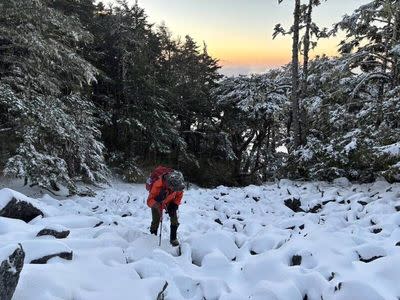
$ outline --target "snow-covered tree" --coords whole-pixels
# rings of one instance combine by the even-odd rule
[[[308,63],[307,46],[303,43],[303,68],[299,75],[302,80],[300,92],[301,122],[301,132],[305,133],[302,145],[294,148],[289,145],[289,157],[283,168],[283,174],[295,178],[331,179],[341,176],[346,176],[355,180],[371,181],[381,173],[389,179],[396,180],[399,156],[394,155],[399,136],[398,117],[399,92],[396,82],[397,59],[395,53],[398,37],[398,1],[373,1],[356,9],[353,15],[344,17],[342,21],[335,25],[334,30],[328,34],[326,30],[315,30],[315,37],[324,37],[343,29],[347,35],[339,48],[341,56],[335,58],[319,57]],[[307,30],[317,28],[315,24],[309,27],[312,0],[308,6],[297,7],[299,27],[294,26],[287,32],[279,26],[275,27],[276,33],[293,34],[302,28],[306,31],[302,42],[309,40]],[[319,6],[319,0],[314,4]]]
[[[310,130],[304,145],[292,154],[299,163],[297,168],[290,164],[286,166],[289,176],[296,177],[330,180],[337,177],[344,176],[354,180],[370,181],[380,174],[385,175],[390,166],[396,163],[395,158],[379,150],[386,145],[391,145],[398,141],[398,131],[396,123],[390,121],[396,113],[395,108],[398,104],[398,98],[385,100],[385,111],[384,115],[387,120],[376,126],[377,99],[379,94],[379,83],[366,85],[361,89],[359,84],[366,75],[356,70],[353,65],[354,57],[350,53],[336,58],[321,57],[311,61],[308,88],[310,96],[304,99]],[[391,175],[386,178],[393,180],[393,176]]]
[[[17,142],[13,151],[11,151],[5,170],[6,174],[21,177],[28,183],[56,189],[58,183],[67,184],[71,192],[75,192],[75,180],[81,179],[89,183],[105,182],[108,172],[103,160],[103,147],[93,114],[94,108],[87,99],[88,87],[91,82],[95,81],[96,69],[77,53],[83,44],[91,41],[92,35],[83,29],[77,16],[72,15],[67,17],[60,11],[51,7],[52,1],[14,0],[5,0],[0,3],[0,38],[1,42],[0,69],[0,110],[7,115],[6,122],[12,129],[8,134],[16,137]]]
[[[274,161],[277,159],[276,148],[282,144],[282,134],[285,128],[284,113],[285,109],[288,105],[288,91],[290,88],[290,81],[288,81],[287,72],[278,70],[273,70],[263,75],[255,75],[247,77],[243,76],[230,78],[225,79],[215,91],[222,113],[221,122],[221,126],[229,136],[231,140],[233,151],[235,155],[233,173],[233,177],[238,183],[243,184],[250,178],[259,180],[266,177],[274,167]]]
[[[302,105],[302,99],[307,96],[307,88],[308,70],[310,50],[316,47],[318,39],[328,37],[329,35],[326,28],[321,29],[317,24],[313,22],[313,9],[321,4],[321,0],[308,0],[307,4],[302,4],[302,0],[295,0],[294,10],[293,14],[294,18],[293,24],[289,30],[285,30],[279,23],[274,27],[273,39],[280,35],[291,35],[293,40],[292,45],[291,78],[292,89],[291,94],[291,110],[288,116],[289,122],[289,130],[293,129],[293,142],[287,147],[295,149],[304,144],[308,132],[306,114]],[[303,64],[300,63],[300,55],[303,55]],[[284,0],[278,0],[279,4]]]

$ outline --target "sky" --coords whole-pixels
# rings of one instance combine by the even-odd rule
[[[183,37],[188,34],[192,36],[201,46],[204,40],[207,44],[209,53],[220,61],[224,75],[233,75],[255,73],[260,73],[268,69],[280,66],[289,62],[291,58],[291,40],[289,36],[272,39],[272,35],[275,24],[280,23],[286,28],[290,27],[293,21],[293,0],[285,0],[280,4],[275,0],[138,0],[139,5],[145,9],[150,21],[156,24],[165,23],[174,35]],[[356,8],[363,4],[370,2],[369,0],[329,0],[315,9],[314,18],[320,27],[328,27],[340,20],[345,13],[349,14]],[[324,53],[330,55],[336,55],[336,45],[340,42],[340,37],[320,41],[319,45],[313,52],[313,56]],[[136,0],[130,0],[133,4]]]

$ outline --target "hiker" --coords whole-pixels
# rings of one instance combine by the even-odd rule
[[[179,225],[177,211],[183,196],[183,191],[185,186],[184,182],[184,178],[181,172],[163,167],[157,167],[149,179],[151,182],[146,185],[149,191],[149,195],[147,201],[147,205],[151,208],[152,214],[152,220],[150,228],[150,233],[156,235],[158,230],[159,224],[161,220],[164,208],[170,217],[170,242],[173,247],[178,246],[179,242],[177,238],[177,230]],[[157,172],[161,174],[157,176]]]

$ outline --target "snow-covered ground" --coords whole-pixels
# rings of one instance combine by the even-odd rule
[[[191,189],[185,192],[184,201],[179,212],[181,225],[178,231],[181,247],[173,248],[168,245],[169,219],[165,217],[162,246],[158,248],[158,238],[149,234],[150,212],[145,203],[147,193],[142,185],[116,184],[111,188],[100,191],[95,198],[76,197],[58,201],[46,195],[33,202],[45,212],[45,217],[38,217],[27,224],[22,221],[0,217],[0,249],[20,242],[26,253],[25,264],[13,300],[43,300],[66,299],[70,300],[149,299],[162,299],[161,291],[165,288],[164,299],[221,300],[309,299],[377,300],[381,299],[396,300],[400,297],[400,199],[400,185],[391,185],[383,181],[365,185],[351,185],[344,179],[331,184],[320,182],[304,183],[282,180],[278,183],[243,188]],[[29,264],[30,261],[51,253],[73,251],[73,258],[69,261],[57,257],[49,260],[47,264]],[[72,231],[66,239],[57,239],[47,236],[35,237],[43,227]],[[296,214],[284,204],[287,199],[299,199],[302,203]],[[14,191],[2,190],[0,196],[5,197]]]

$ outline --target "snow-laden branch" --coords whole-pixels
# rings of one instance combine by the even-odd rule
[[[11,128],[0,128],[0,133],[10,131],[13,129]]]
[[[373,79],[383,79],[387,80],[391,79],[385,74],[380,72],[378,73],[372,73],[365,76],[358,84],[354,89],[351,94],[351,98],[354,98],[355,96],[361,88],[365,84],[369,81]]]

